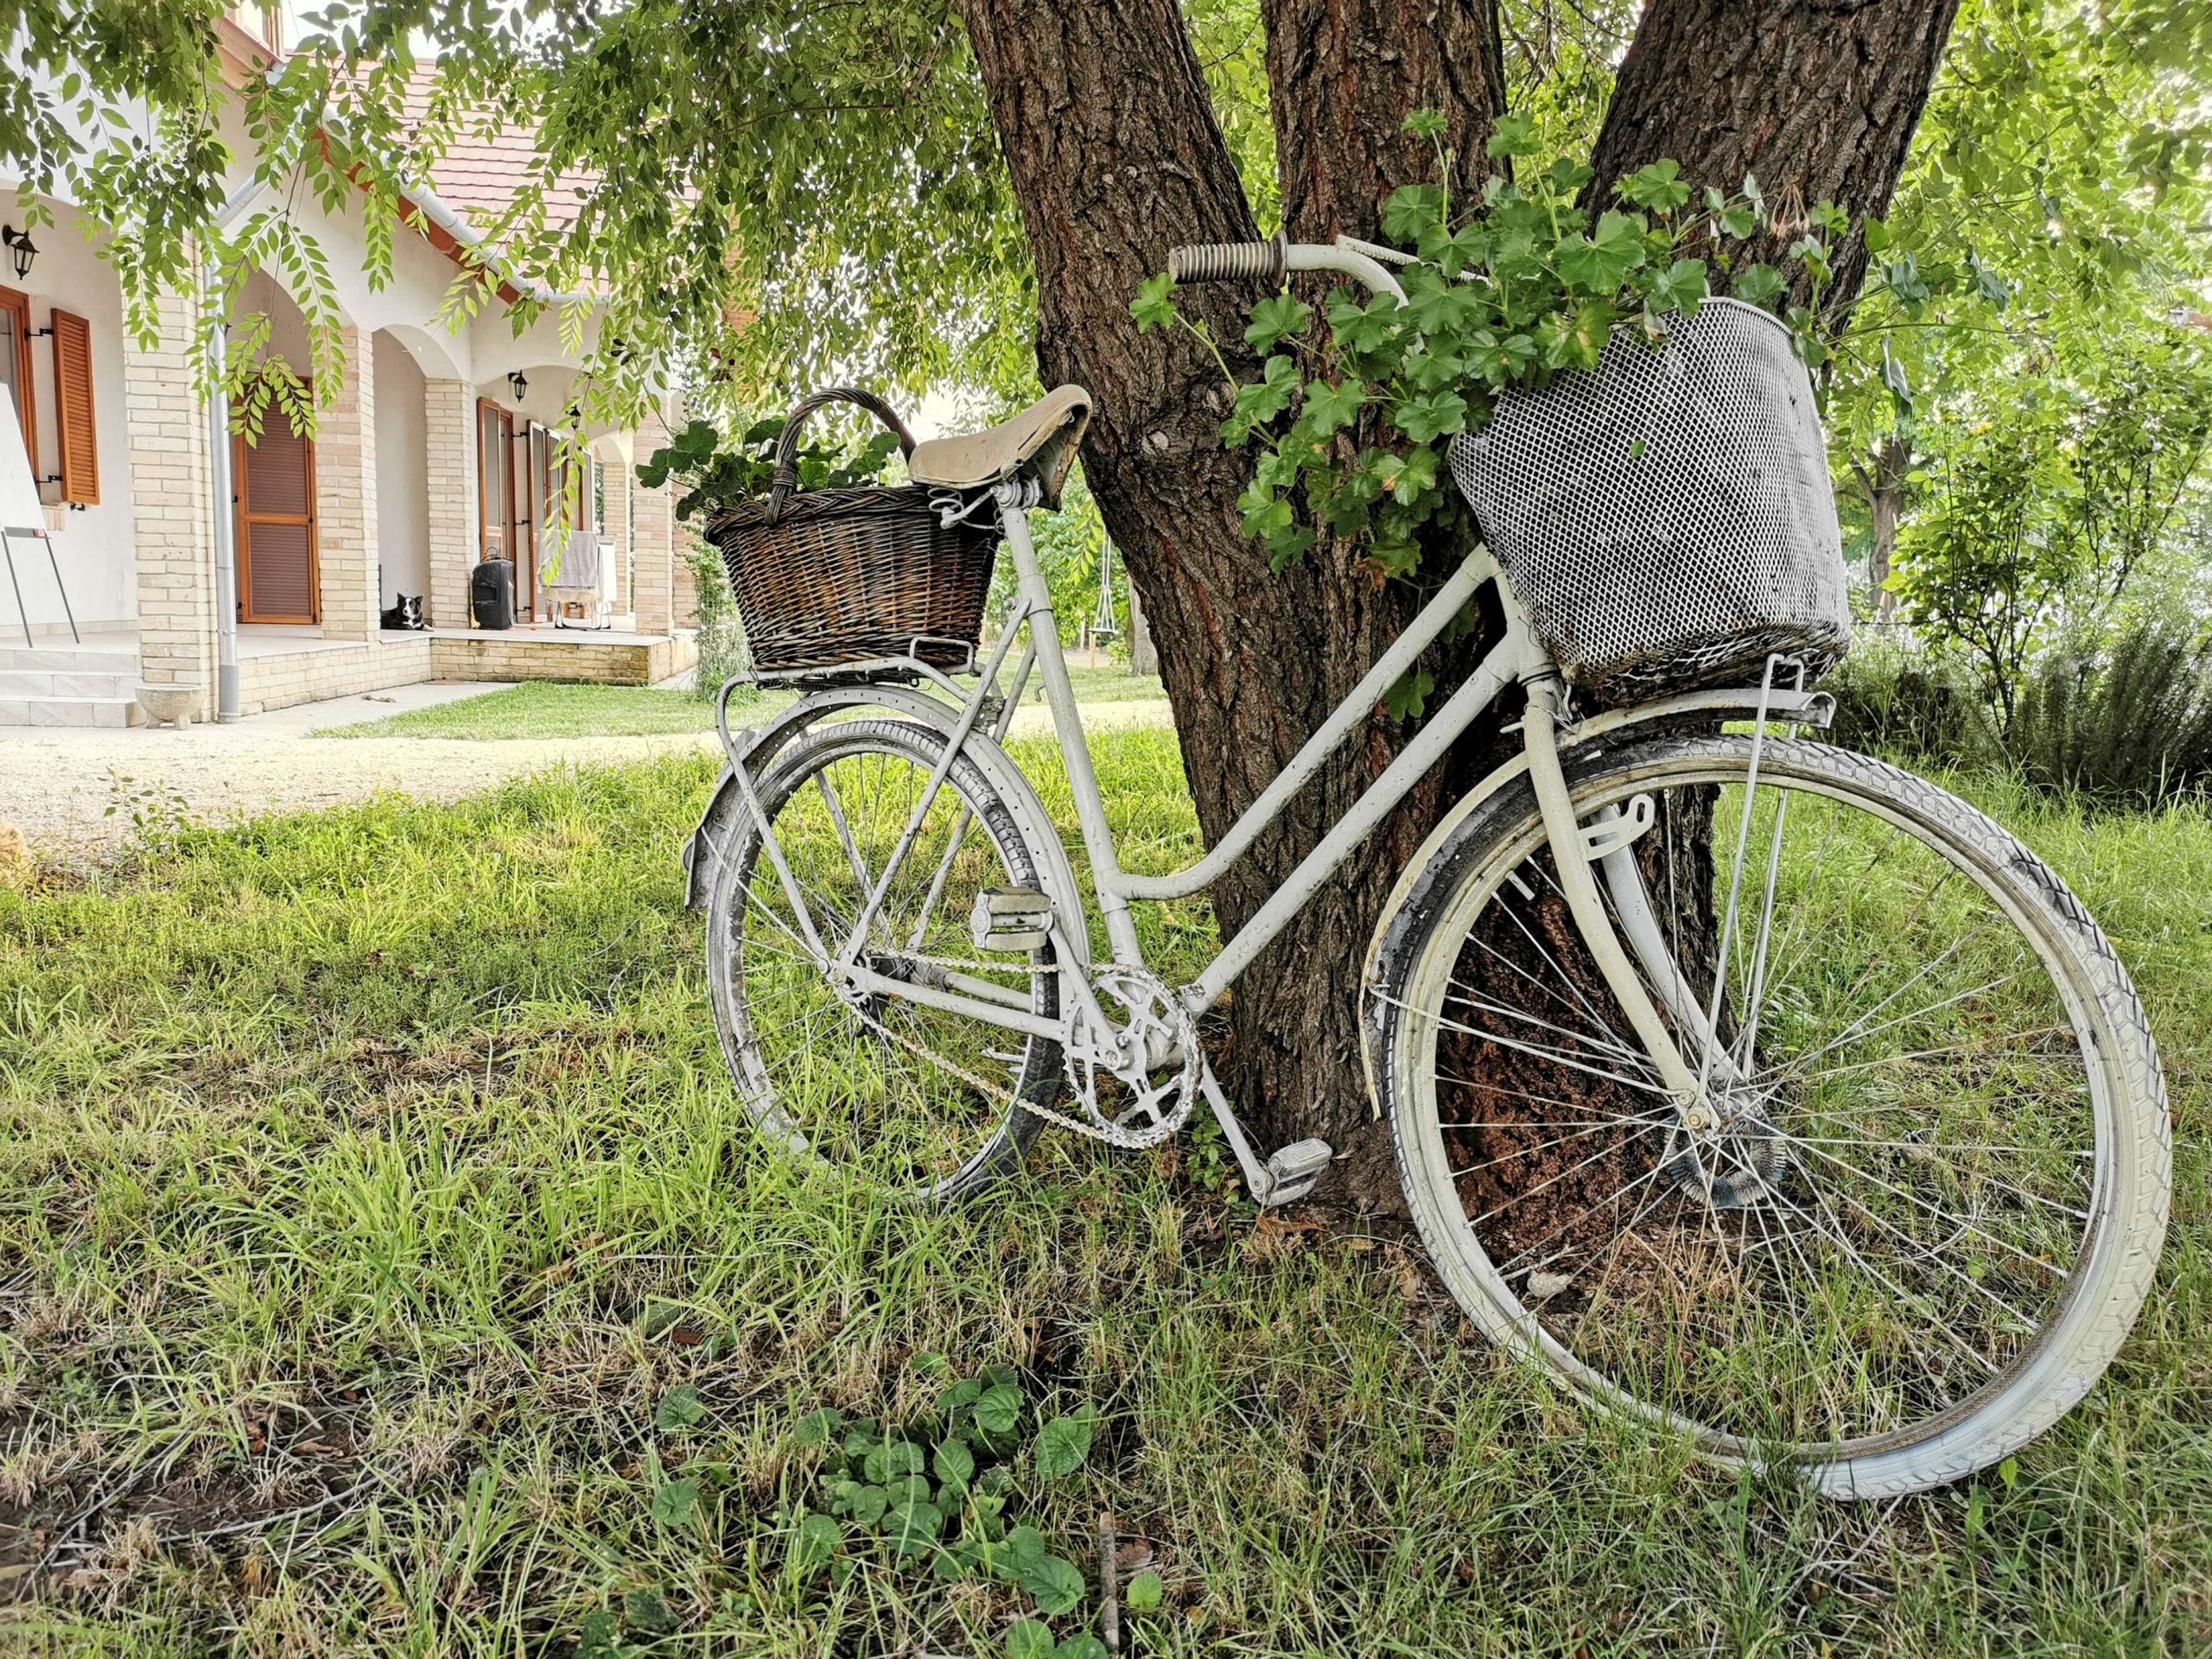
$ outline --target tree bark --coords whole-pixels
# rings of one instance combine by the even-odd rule
[[[1455,199],[1477,188],[1488,170],[1484,145],[1506,103],[1506,86],[1495,0],[1266,0],[1262,6],[1285,229],[1294,241],[1327,241],[1341,234],[1376,240],[1382,202],[1400,186],[1429,181],[1436,165],[1432,140],[1404,132],[1404,119],[1416,110],[1433,110],[1445,116]]]
[[[1847,307],[1863,283],[1868,256],[1857,220],[1887,211],[1957,8],[1952,0],[1649,0],[1622,66],[1594,152],[1591,200],[1609,200],[1614,181],[1655,160],[1673,158],[1693,184],[1733,191],[1751,174],[1778,216],[1751,254],[1791,272],[1794,298],[1807,298],[1805,278],[1785,257],[1789,243],[1804,232],[1806,208],[1830,200],[1851,213],[1854,227],[1830,256],[1836,278],[1825,302]]]

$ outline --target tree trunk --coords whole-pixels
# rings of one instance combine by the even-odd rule
[[[1656,160],[1675,158],[1692,184],[1733,190],[1753,174],[1777,219],[1754,245],[1753,256],[1792,272],[1795,298],[1807,298],[1802,274],[1786,259],[1787,245],[1804,232],[1806,208],[1831,200],[1858,219],[1887,211],[1955,12],[1955,0],[1649,0],[1622,66],[1592,161],[1597,173],[1590,200],[1608,200],[1614,181]],[[1857,225],[1830,257],[1836,277],[1827,302],[1847,307],[1863,283],[1868,257]]]
[[[1403,121],[1416,110],[1433,110],[1446,116],[1454,198],[1471,197],[1489,169],[1483,146],[1506,104],[1506,86],[1494,0],[1442,0],[1434,5],[1400,0],[1264,0],[1262,6],[1285,229],[1294,241],[1327,241],[1340,234],[1378,240],[1382,204],[1400,186],[1429,181],[1436,167],[1433,140],[1405,133]]]
[[[966,19],[1039,266],[1041,378],[1084,383],[1098,401],[1085,451],[1086,476],[1155,635],[1203,836],[1217,842],[1394,639],[1410,612],[1407,594],[1378,582],[1355,548],[1321,549],[1297,569],[1277,574],[1239,527],[1235,501],[1249,477],[1243,457],[1224,449],[1215,431],[1230,398],[1210,360],[1186,342],[1138,334],[1126,308],[1140,279],[1162,268],[1172,244],[1256,238],[1178,11],[1162,0],[1119,6],[967,0]],[[1235,988],[1224,1084],[1266,1145],[1316,1134],[1348,1152],[1348,1192],[1361,1204],[1395,1203],[1395,1176],[1366,1109],[1357,1036],[1357,969],[1390,880],[1435,819],[1440,791],[1434,778],[1321,892]],[[1375,234],[1382,194],[1433,169],[1400,130],[1405,111],[1448,104],[1457,85],[1493,92],[1498,79],[1446,60],[1432,41],[1413,54],[1363,53],[1357,86],[1322,47],[1304,54],[1300,90],[1278,105],[1333,99],[1386,121],[1370,156],[1358,125],[1338,124],[1303,147],[1296,235]],[[1400,734],[1376,728],[1318,779],[1211,893],[1224,936],[1242,927],[1395,753]],[[1237,340],[1253,291],[1195,288],[1184,299],[1222,340]],[[1409,39],[1436,24],[1419,9],[1376,4],[1363,9],[1362,29]],[[1491,41],[1479,61],[1497,61],[1488,10],[1459,10],[1449,23],[1454,41]],[[1453,137],[1486,133],[1491,114],[1458,109]],[[1393,85],[1392,67],[1411,63],[1424,79]],[[1341,175],[1363,181],[1350,192],[1325,188]]]

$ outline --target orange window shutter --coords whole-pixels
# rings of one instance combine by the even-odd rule
[[[68,503],[89,505],[99,503],[96,429],[90,328],[85,318],[57,308],[51,313],[56,397],[56,423],[62,499]]]

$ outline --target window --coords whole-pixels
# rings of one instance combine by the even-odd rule
[[[56,403],[56,430],[60,464],[61,493],[64,502],[83,505],[98,505],[99,497],[90,328],[85,318],[57,308],[51,313]]]
[[[14,403],[34,477],[38,475],[35,388],[29,351],[31,303],[26,293],[0,287],[0,386],[5,386]]]

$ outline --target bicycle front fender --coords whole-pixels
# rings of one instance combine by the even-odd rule
[[[1372,1112],[1379,1120],[1382,1109],[1377,1067],[1382,1064],[1378,1006],[1368,992],[1383,982],[1382,968],[1404,909],[1422,874],[1472,815],[1494,800],[1529,769],[1525,751],[1501,764],[1447,810],[1401,871],[1378,918],[1364,960],[1360,981],[1362,1059]],[[1821,692],[1768,690],[1753,686],[1701,690],[1604,713],[1558,731],[1561,751],[1605,744],[1634,728],[1703,715],[1722,717],[1757,713],[1764,703],[1770,718],[1825,728],[1834,715],[1834,697]]]
[[[999,744],[981,729],[969,732],[963,751],[1011,810],[1027,848],[1063,921],[1069,944],[1081,957],[1076,965],[1087,975],[1090,965],[1090,942],[1074,872],[1050,817],[1025,775]],[[758,779],[783,748],[813,724],[837,713],[877,709],[922,726],[949,740],[963,711],[943,699],[911,688],[874,684],[831,688],[809,695],[760,726],[734,734],[735,760]],[[685,908],[703,911],[732,822],[747,810],[728,757],[698,823],[680,854],[686,880]]]

